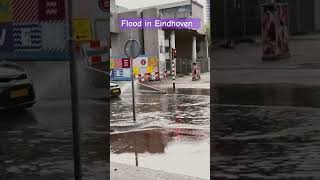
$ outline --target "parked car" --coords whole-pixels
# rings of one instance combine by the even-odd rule
[[[120,84],[118,84],[115,82],[110,82],[110,96],[112,97],[116,97],[121,95],[121,89],[119,85]]]
[[[28,77],[24,69],[20,66],[15,63],[9,62],[4,60],[0,60],[0,109],[24,109],[32,107],[35,103],[35,93],[32,81]]]

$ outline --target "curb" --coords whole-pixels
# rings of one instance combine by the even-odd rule
[[[141,83],[138,82],[137,85],[139,89],[147,90],[156,91],[158,95],[159,94],[166,94],[167,92],[162,90],[158,88],[156,88],[152,86],[151,86]],[[150,92],[150,94],[156,93],[154,92]]]
[[[110,178],[116,180],[137,180],[135,179],[144,180],[206,180],[201,178],[184,175],[177,174],[165,172],[163,171],[150,169],[141,167],[137,167],[135,166],[116,163],[111,162],[110,167]]]

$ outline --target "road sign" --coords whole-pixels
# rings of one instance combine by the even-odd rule
[[[11,4],[10,0],[2,0],[0,3],[0,22],[8,22],[12,20],[12,11]]]
[[[137,40],[131,39],[127,41],[125,45],[125,53],[128,58],[132,58],[133,59],[139,56],[141,52],[141,47],[140,43]]]
[[[90,20],[88,19],[75,19],[77,20],[73,20],[73,24],[74,34],[75,41],[88,41],[92,40],[91,25]]]
[[[99,0],[99,6],[101,10],[105,12],[109,12],[110,10],[110,0]]]
[[[146,60],[144,59],[142,60],[141,61],[141,65],[146,65]]]

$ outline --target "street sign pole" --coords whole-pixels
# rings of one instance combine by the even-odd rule
[[[132,91],[132,101],[133,117],[133,121],[136,122],[135,104],[135,99],[134,82],[134,78],[133,63],[133,59],[139,56],[141,52],[141,47],[140,43],[137,40],[131,39],[127,41],[124,48],[125,53],[128,58],[130,58],[131,73]],[[131,31],[131,35],[132,37],[132,33]]]
[[[69,43],[70,65],[70,70],[71,92],[72,114],[72,118],[73,140],[73,149],[74,171],[74,176],[75,180],[81,180],[82,178],[81,168],[80,151],[80,142],[79,121],[79,98],[78,85],[77,68],[77,64],[76,59],[75,59],[73,50],[74,50],[73,38],[72,15],[72,0],[68,0],[69,24]]]
[[[133,60],[134,59],[130,58],[131,69],[131,73],[132,89],[132,102],[133,106],[132,104],[133,108],[132,106],[133,112],[133,121],[136,122],[136,118],[135,107],[135,98],[134,83],[134,79],[133,64]]]

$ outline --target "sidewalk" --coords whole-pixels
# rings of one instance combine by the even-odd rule
[[[175,174],[169,173],[163,171],[155,170],[127,165],[116,163],[111,163],[110,168],[110,179],[115,180],[204,180],[204,179],[182,175]]]
[[[176,89],[210,89],[210,74],[209,72],[207,73],[202,73],[201,76],[201,80],[196,81],[192,81],[192,76],[190,75],[185,75],[182,77],[176,77],[175,81],[175,85]],[[163,80],[159,81],[150,81],[148,84],[147,82],[143,82],[143,84],[145,84],[149,86],[163,90],[170,89],[174,86],[173,85],[172,77],[168,77],[168,80],[161,79]]]
[[[262,51],[261,40],[257,39],[255,43],[244,43],[236,45],[235,49],[226,49],[219,47],[214,48],[214,57],[213,62],[214,70],[237,69],[286,69],[309,68],[320,68],[320,34],[308,34],[310,35],[296,36],[292,36],[289,42],[291,57],[287,59],[283,59],[272,61],[262,61]]]

